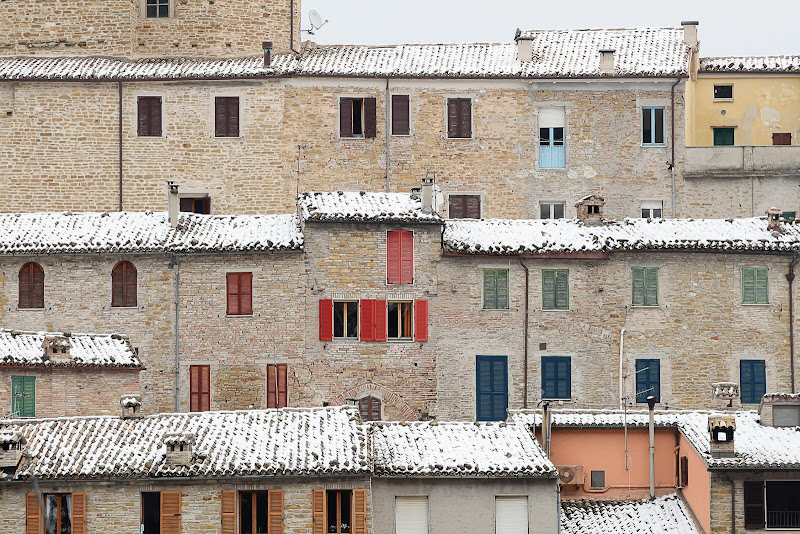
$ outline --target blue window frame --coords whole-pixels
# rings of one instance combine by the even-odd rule
[[[508,396],[508,381],[507,356],[490,356],[478,355],[476,361],[476,403],[476,420],[481,421],[503,421],[507,418]]]
[[[661,146],[665,144],[664,137],[664,107],[642,107],[642,145],[647,146]]]
[[[551,168],[565,168],[564,127],[550,127],[548,128],[540,128],[539,163],[539,167],[544,169]]]
[[[542,372],[542,394],[545,399],[571,399],[571,357],[557,356],[541,358]]]
[[[766,392],[765,360],[741,360],[740,365],[740,385],[741,403],[760,403],[761,399]]]
[[[654,396],[657,402],[660,402],[660,360],[656,359],[636,359],[636,403],[647,403],[647,396]]]

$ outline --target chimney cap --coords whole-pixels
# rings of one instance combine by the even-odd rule
[[[654,410],[655,405],[657,401],[656,397],[652,395],[651,395],[646,398],[649,410]]]
[[[272,49],[273,47],[273,42],[271,41],[263,41],[262,44],[262,49]]]
[[[616,49],[600,49],[599,52],[603,54],[608,53],[615,53],[616,51]]]
[[[689,20],[691,21],[681,21],[681,25],[684,26],[695,26],[699,25],[699,21]]]

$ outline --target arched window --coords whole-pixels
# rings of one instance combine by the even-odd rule
[[[381,421],[381,403],[380,399],[372,396],[367,396],[360,399],[358,402],[360,414],[362,421]]]
[[[137,307],[137,274],[136,269],[132,263],[127,261],[121,261],[115,265],[112,271],[112,307]]]
[[[19,296],[18,307],[22,309],[29,309],[44,308],[44,272],[42,267],[38,263],[30,262],[23,265],[19,272]]]

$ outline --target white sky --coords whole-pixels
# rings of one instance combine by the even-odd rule
[[[512,42],[515,29],[660,27],[679,27],[682,20],[698,20],[701,43],[701,56],[766,55],[800,55],[800,0],[547,0],[483,0],[302,0],[302,29],[309,28],[308,10],[315,9],[329,22],[313,36],[303,33],[302,39],[324,44],[386,44],[409,43],[496,42]]]

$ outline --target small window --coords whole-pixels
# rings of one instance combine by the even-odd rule
[[[662,218],[663,214],[663,205],[662,201],[643,201],[641,205],[641,214],[642,218],[649,219],[658,219]]]
[[[646,146],[662,146],[665,144],[664,137],[664,107],[642,107],[642,144]]]
[[[180,212],[200,214],[210,214],[210,197],[206,196],[201,197],[180,197]]]
[[[495,497],[496,506],[495,515],[495,534],[529,534],[528,518],[529,514],[527,496],[498,496]]]
[[[742,269],[742,304],[769,304],[768,287],[768,268],[756,268],[746,267]]]
[[[350,490],[326,490],[327,506],[327,525],[326,532],[329,534],[348,534],[352,533],[352,500],[353,492]]]
[[[429,534],[428,519],[428,496],[395,496],[395,534]]]
[[[413,232],[409,231],[387,231],[387,284],[412,284],[414,271],[413,256]]]
[[[571,399],[571,357],[559,356],[541,357],[542,373],[542,398],[547,399]]]
[[[448,212],[451,219],[481,219],[481,199],[480,195],[458,195],[452,194],[448,196],[449,208]]]
[[[35,405],[36,393],[35,382],[35,377],[31,376],[11,376],[12,394],[12,398],[11,409],[13,417],[36,417]]]
[[[137,103],[138,110],[137,115],[137,121],[138,125],[137,132],[140,137],[162,137],[162,101],[160,96],[139,96]]]
[[[633,306],[658,306],[658,267],[632,267],[632,302]]]
[[[635,394],[637,403],[646,403],[649,396],[655,396],[656,402],[660,402],[660,360],[656,359],[637,359],[635,363],[636,367],[636,378],[635,380],[636,390]]]
[[[239,491],[239,534],[268,534],[269,522],[269,491]]]
[[[733,100],[733,86],[729,84],[725,84],[723,85],[713,85],[714,96],[714,100]]]
[[[18,281],[18,307],[21,309],[39,309],[44,308],[44,272],[42,266],[34,262],[30,262],[23,265],[19,272]]]
[[[267,409],[278,408],[284,408],[288,406],[288,378],[287,376],[288,368],[287,364],[269,364],[267,367]]]
[[[240,133],[240,102],[239,97],[215,97],[215,137],[239,137]]]
[[[800,426],[800,406],[796,405],[773,405],[772,409],[773,419],[773,427],[796,427]]]
[[[447,131],[448,138],[454,139],[461,138],[472,138],[472,102],[470,98],[449,98],[447,101]]]
[[[540,219],[560,219],[565,217],[565,202],[542,202],[540,205]]]
[[[569,271],[566,269],[544,269],[542,272],[542,296],[543,302],[542,307],[546,310],[569,310],[569,284],[568,279]]]
[[[410,339],[412,336],[412,312],[413,306],[411,301],[388,301],[387,308],[388,325],[387,334],[389,339]]]
[[[478,355],[476,359],[476,420],[481,421],[503,421],[507,419],[508,397],[508,356],[498,356]]]
[[[509,297],[508,293],[509,283],[509,269],[483,269],[483,309],[509,309]]]
[[[146,0],[146,18],[168,18],[170,15],[170,0]]]
[[[558,169],[565,168],[565,127],[566,125],[564,108],[555,108],[551,109],[542,109],[539,113],[539,168],[546,169]]]
[[[689,460],[687,456],[680,456],[679,467],[680,473],[680,477],[679,479],[680,483],[680,487],[687,487],[689,483]]]
[[[206,365],[192,365],[190,368],[190,411],[195,412],[210,411],[210,366]]]
[[[351,338],[356,339],[358,336],[358,311],[359,305],[358,301],[338,301],[333,303],[333,338]]]
[[[605,489],[605,471],[601,470],[596,471],[592,470],[590,475],[590,479],[591,489]]]
[[[410,99],[409,95],[391,95],[391,121],[392,135],[402,136],[406,136],[410,134]]]
[[[793,222],[796,218],[796,212],[794,211],[785,211],[781,213],[781,217],[788,222]]]
[[[166,491],[164,492],[141,492],[141,525],[140,530],[142,534],[155,534],[180,531],[181,503],[181,491]]]
[[[360,398],[358,403],[360,414],[362,421],[381,421],[381,400],[376,397],[370,396]]]
[[[792,133],[773,133],[772,139],[773,141],[773,145],[778,146],[786,146],[792,144]]]
[[[121,261],[115,265],[112,271],[112,307],[137,307],[137,272],[135,267],[130,261]]]
[[[240,315],[252,315],[252,273],[248,272],[241,272],[237,273],[227,273],[227,315],[233,316]]]
[[[345,138],[375,138],[377,133],[376,98],[358,98],[342,97],[340,100],[340,137]]]
[[[73,531],[73,521],[72,498],[72,494],[49,494],[44,496],[45,510],[44,518],[45,528],[45,534],[71,534]]]
[[[714,146],[730,146],[734,145],[734,128],[713,128],[713,136]]]
[[[741,402],[749,404],[759,404],[766,391],[766,385],[765,360],[740,360],[740,388]]]

